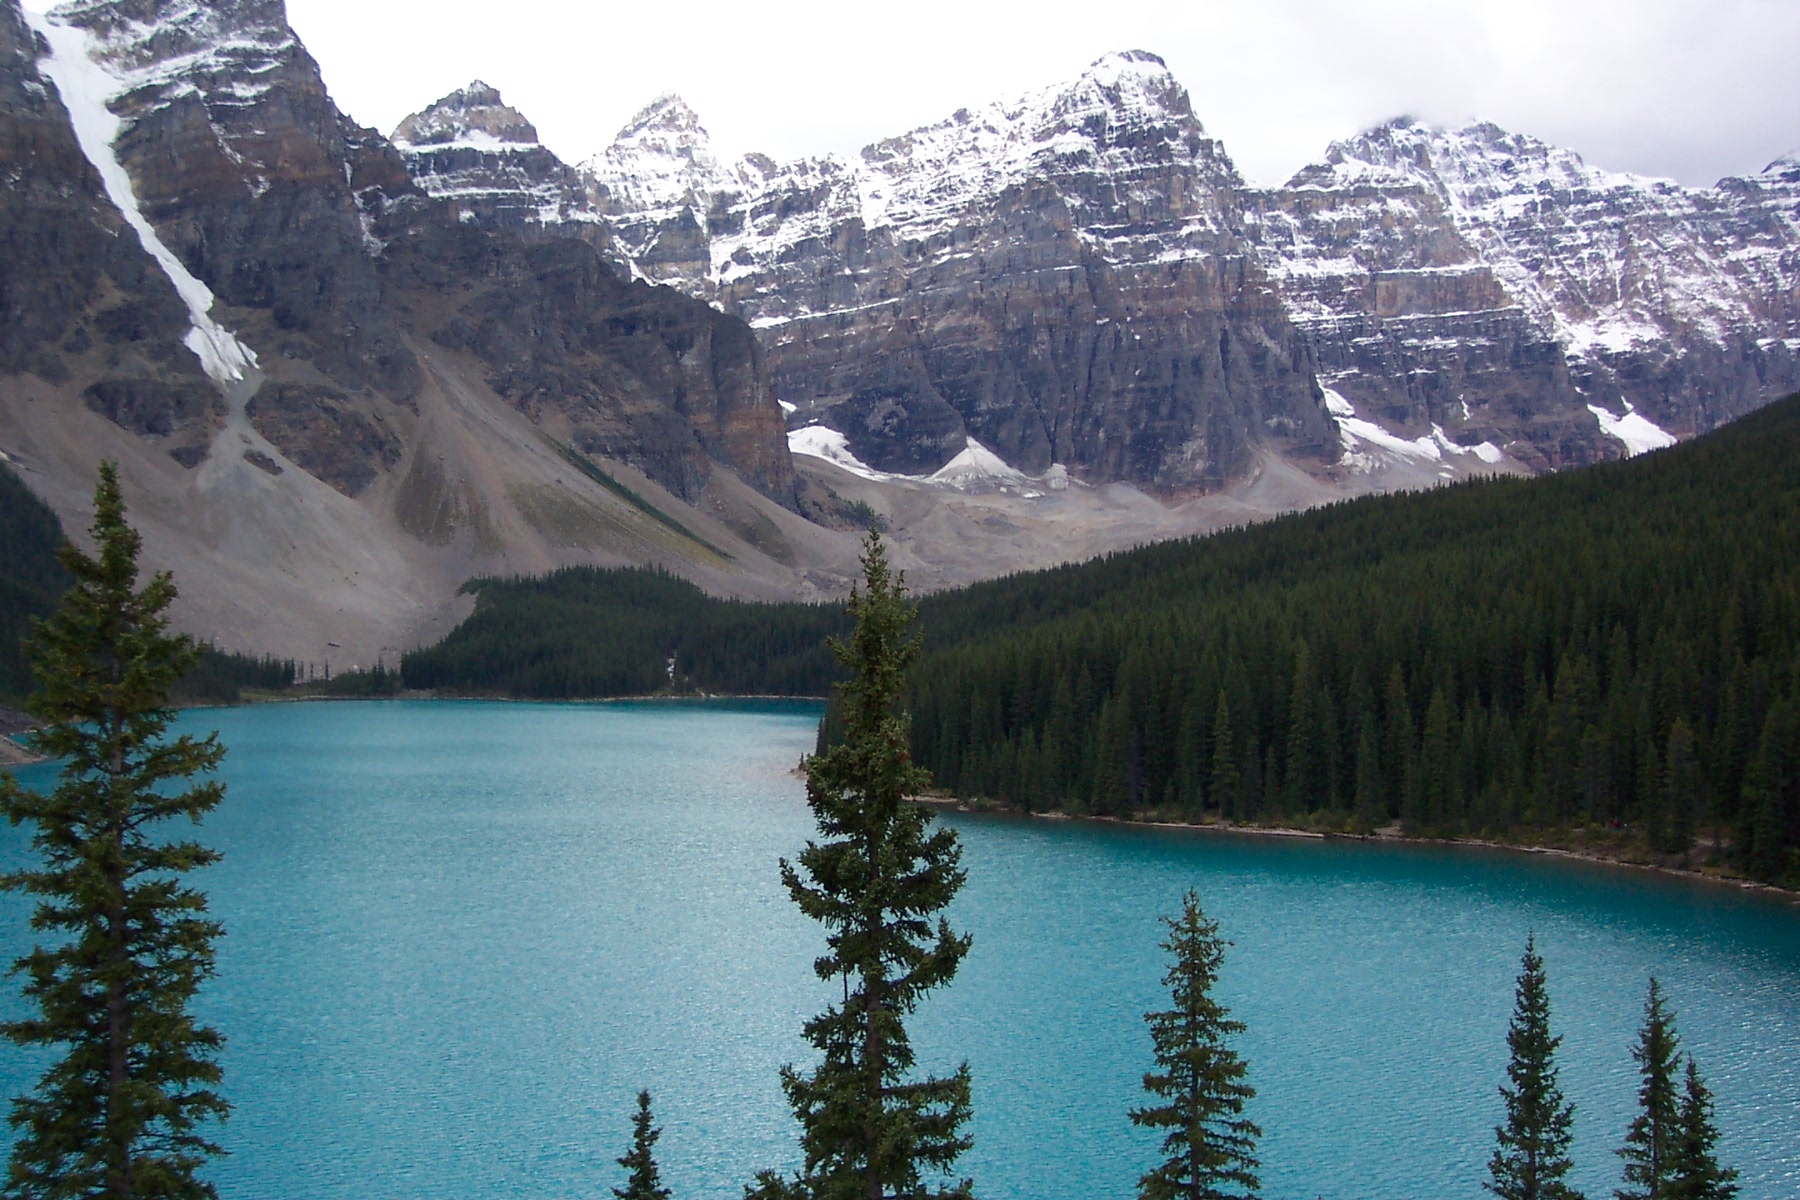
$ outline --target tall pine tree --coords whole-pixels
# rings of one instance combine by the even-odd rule
[[[15,1099],[10,1120],[17,1131],[4,1195],[17,1198],[89,1197],[196,1200],[216,1194],[197,1172],[220,1148],[202,1133],[202,1123],[225,1118],[229,1106],[218,1092],[220,1035],[195,1021],[187,1005],[214,969],[213,941],[223,930],[206,916],[206,897],[179,882],[182,874],[218,861],[218,854],[193,841],[166,841],[157,833],[173,817],[197,822],[222,799],[222,783],[188,781],[215,768],[224,753],[215,738],[167,737],[169,691],[198,656],[187,638],[168,636],[166,611],[177,592],[166,572],[136,589],[139,537],[127,523],[115,469],[101,464],[91,532],[96,558],[65,543],[58,558],[74,582],[51,617],[36,626],[28,648],[39,687],[29,706],[44,722],[37,745],[65,763],[55,791],[41,796],[0,775],[0,805],[12,823],[31,822],[38,865],[5,877],[4,886],[41,897],[31,927],[54,938],[17,961],[36,1015],[3,1026],[13,1043],[61,1050],[32,1094]]]
[[[654,1145],[661,1135],[661,1130],[653,1126],[650,1092],[646,1088],[638,1093],[636,1111],[634,1115],[632,1144],[625,1155],[615,1161],[629,1173],[625,1187],[612,1189],[617,1200],[669,1200],[670,1190],[661,1185],[659,1171],[654,1156]]]
[[[1714,1121],[1712,1099],[1690,1054],[1688,1059],[1673,1156],[1671,1200],[1733,1200],[1738,1191],[1736,1170],[1722,1168],[1717,1160],[1715,1148],[1719,1132]]]
[[[970,1142],[961,1129],[970,1116],[970,1078],[966,1063],[949,1077],[907,1080],[915,1059],[903,1021],[928,991],[950,982],[971,944],[939,915],[965,881],[955,832],[933,826],[932,814],[906,799],[927,787],[930,777],[910,761],[908,715],[896,710],[896,698],[920,642],[907,632],[916,612],[890,569],[879,533],[870,532],[862,559],[863,583],[847,604],[856,628],[834,651],[852,677],[839,686],[844,738],[808,762],[807,799],[824,840],[807,843],[796,865],[781,862],[782,883],[801,910],[827,927],[827,951],[813,965],[821,980],[842,980],[844,1001],[807,1022],[802,1033],[823,1057],[810,1074],[784,1067],[781,1082],[800,1123],[804,1167],[790,1180],[765,1171],[747,1191],[748,1196],[816,1200],[908,1200],[970,1196],[971,1181],[928,1183],[922,1177],[927,1170],[946,1176]]]
[[[1499,1087],[1506,1107],[1506,1123],[1496,1128],[1497,1147],[1489,1163],[1490,1180],[1483,1187],[1502,1200],[1579,1200],[1580,1193],[1562,1181],[1573,1165],[1567,1153],[1572,1139],[1573,1105],[1565,1101],[1558,1085],[1554,1054],[1563,1039],[1550,1033],[1549,1004],[1543,960],[1535,951],[1534,940],[1529,936],[1515,990],[1515,1006],[1507,1038],[1510,1054],[1507,1085]]]
[[[1173,1009],[1146,1014],[1159,1070],[1144,1075],[1144,1089],[1165,1102],[1129,1112],[1134,1125],[1167,1131],[1160,1146],[1166,1161],[1139,1179],[1141,1200],[1219,1200],[1256,1195],[1259,1188],[1255,1147],[1262,1130],[1242,1115],[1246,1104],[1256,1093],[1244,1080],[1248,1066],[1226,1042],[1246,1028],[1211,996],[1227,943],[1219,934],[1218,925],[1203,915],[1194,891],[1184,895],[1182,916],[1164,919],[1170,935],[1161,945],[1174,959],[1163,980],[1171,990]]]
[[[1624,1160],[1624,1187],[1614,1192],[1618,1200],[1670,1200],[1674,1177],[1675,1153],[1680,1127],[1676,1077],[1679,1043],[1672,1014],[1667,1010],[1657,979],[1651,977],[1638,1044],[1631,1052],[1640,1072],[1639,1112],[1628,1128],[1625,1146],[1617,1152]]]

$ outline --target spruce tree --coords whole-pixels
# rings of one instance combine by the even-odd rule
[[[1580,1193],[1562,1181],[1573,1165],[1567,1153],[1572,1139],[1573,1105],[1565,1101],[1558,1085],[1554,1054],[1563,1039],[1550,1033],[1549,1004],[1543,960],[1535,952],[1534,940],[1529,936],[1515,990],[1515,1006],[1507,1038],[1510,1054],[1507,1085],[1499,1087],[1506,1107],[1506,1123],[1496,1128],[1497,1147],[1489,1163],[1490,1180],[1483,1187],[1502,1200],[1579,1200]]]
[[[1616,1152],[1625,1160],[1623,1175],[1625,1186],[1615,1192],[1617,1200],[1670,1200],[1674,1175],[1675,1155],[1680,1123],[1676,1078],[1679,1041],[1674,1028],[1673,1014],[1666,1010],[1659,983],[1651,976],[1638,1045],[1630,1051],[1640,1073],[1639,1113],[1628,1128],[1625,1146]]]
[[[898,1200],[970,1196],[971,1181],[930,1183],[921,1178],[927,1170],[946,1176],[971,1141],[962,1130],[970,1115],[970,1078],[966,1063],[949,1077],[908,1080],[915,1056],[903,1021],[928,991],[949,983],[971,945],[969,936],[954,934],[940,914],[965,881],[954,831],[934,827],[932,814],[907,799],[926,788],[930,777],[909,758],[909,717],[897,709],[897,696],[920,639],[907,633],[916,611],[905,599],[904,580],[891,572],[879,534],[871,531],[862,556],[863,580],[846,607],[856,626],[846,641],[831,646],[851,677],[839,686],[844,738],[807,763],[807,798],[823,839],[807,843],[796,865],[781,861],[782,882],[801,911],[825,925],[827,951],[813,963],[820,979],[842,981],[844,1000],[804,1024],[803,1035],[823,1056],[809,1074],[784,1067],[782,1086],[800,1123],[804,1166],[791,1180],[764,1171],[746,1195],[814,1200]]]
[[[1662,832],[1662,841],[1654,848],[1666,853],[1685,853],[1693,847],[1704,795],[1704,784],[1692,734],[1686,722],[1679,717],[1674,720],[1668,734],[1663,785],[1668,821]]]
[[[1163,918],[1170,935],[1161,945],[1174,959],[1163,980],[1171,990],[1173,1009],[1147,1013],[1158,1071],[1145,1074],[1143,1088],[1165,1102],[1128,1113],[1134,1125],[1168,1131],[1160,1145],[1166,1161],[1139,1179],[1141,1200],[1214,1200],[1255,1195],[1259,1188],[1255,1147],[1262,1130],[1242,1115],[1247,1101],[1256,1093],[1244,1080],[1248,1066],[1226,1042],[1246,1028],[1211,996],[1227,942],[1219,935],[1219,926],[1202,914],[1195,892],[1185,894],[1179,919]]]
[[[615,1161],[629,1173],[625,1188],[611,1189],[618,1200],[669,1200],[671,1192],[660,1184],[659,1172],[654,1156],[654,1146],[662,1131],[653,1126],[650,1092],[646,1089],[638,1093],[636,1111],[633,1118],[633,1134],[631,1146],[625,1155]]]
[[[1222,819],[1231,820],[1239,815],[1238,793],[1239,779],[1229,706],[1225,691],[1221,689],[1218,693],[1213,728],[1213,754],[1209,793],[1212,805],[1217,809]]]
[[[188,781],[216,767],[224,752],[214,736],[167,738],[169,691],[198,656],[188,638],[168,636],[166,611],[177,592],[166,572],[136,590],[139,537],[128,524],[113,464],[101,464],[91,531],[96,557],[65,543],[58,556],[73,582],[53,615],[35,626],[28,648],[39,687],[29,706],[44,722],[37,745],[65,763],[55,791],[41,796],[0,775],[0,803],[12,823],[31,822],[38,865],[4,877],[5,887],[39,896],[31,927],[52,939],[16,961],[25,997],[38,1012],[2,1028],[13,1043],[61,1050],[31,1095],[15,1098],[10,1119],[17,1132],[4,1193],[9,1197],[201,1198],[216,1194],[196,1173],[220,1148],[202,1133],[202,1122],[224,1119],[229,1107],[218,1091],[220,1034],[195,1022],[187,1005],[214,970],[213,941],[223,929],[207,917],[205,896],[179,882],[184,873],[217,861],[220,855],[195,842],[158,838],[161,824],[177,816],[195,823],[221,801],[222,783]]]
[[[1679,1113],[1679,1125],[1673,1152],[1672,1183],[1669,1193],[1671,1200],[1733,1200],[1738,1191],[1736,1170],[1720,1168],[1715,1152],[1718,1131],[1714,1122],[1712,1099],[1690,1054],[1687,1061],[1684,1092]]]

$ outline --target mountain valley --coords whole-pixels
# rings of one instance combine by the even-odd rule
[[[879,142],[854,159],[726,158],[679,97],[655,100],[599,152],[572,166],[543,146],[530,120],[477,80],[379,134],[338,110],[278,0],[76,0],[42,16],[0,0],[0,303],[0,454],[73,530],[82,524],[96,459],[117,458],[151,566],[178,571],[181,626],[222,646],[352,666],[438,639],[469,610],[463,580],[582,564],[658,564],[723,596],[818,599],[847,590],[861,527],[879,519],[914,585],[928,590],[1246,522],[1350,496],[1491,473],[1533,473],[1628,455],[1717,427],[1800,386],[1800,161],[1702,189],[1608,173],[1563,150],[1481,123],[1444,131],[1401,119],[1341,141],[1279,189],[1248,185],[1158,57],[1109,53],[1077,79]]]

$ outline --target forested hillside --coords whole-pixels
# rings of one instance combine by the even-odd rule
[[[1661,853],[1680,854],[1704,833],[1756,875],[1800,879],[1800,397],[1791,398],[1706,437],[1643,458],[1529,480],[1497,479],[1411,495],[1368,498],[1256,526],[926,597],[919,608],[925,648],[909,682],[915,753],[947,791],[1039,809],[1273,822],[1457,836],[1600,828],[1640,833]],[[442,645],[406,656],[405,684],[549,698],[693,691],[820,695],[837,675],[821,640],[845,626],[836,606],[762,605],[710,600],[689,584],[648,571],[578,569],[530,581],[477,581],[478,611]]]
[[[1458,835],[1548,827],[1635,825],[1660,849],[1677,853],[1709,826],[1732,837],[1734,857],[1759,876],[1800,879],[1800,400],[1795,396],[1709,436],[1644,458],[1539,479],[1484,481],[1422,494],[1361,500],[1206,539],[1152,547],[1086,565],[994,582],[927,605],[928,650],[911,677],[915,752],[944,788],[1025,806],[1121,815],[1139,811],[1369,828],[1400,820],[1410,832]]]
[[[563,699],[652,694],[663,691],[804,696],[823,696],[838,675],[824,639],[849,627],[839,605],[762,604],[714,599],[684,580],[652,569],[575,567],[531,579],[477,579],[464,586],[478,595],[475,612],[438,645],[408,653],[401,671],[406,687],[481,692],[542,699]]]
[[[0,465],[0,704],[18,707],[33,684],[20,644],[31,618],[46,615],[69,582],[54,556],[62,535],[57,515],[28,489],[10,467]]]

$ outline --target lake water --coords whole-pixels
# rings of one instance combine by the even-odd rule
[[[817,707],[801,704],[532,705],[398,702],[289,705],[185,713],[181,728],[222,732],[230,793],[203,833],[227,858],[199,876],[228,932],[201,1009],[228,1036],[226,1090],[235,1108],[213,1176],[226,1200],[547,1200],[611,1195],[636,1088],[650,1086],[664,1134],[658,1153],[676,1198],[736,1198],[757,1169],[795,1165],[794,1124],[778,1090],[777,1067],[809,1059],[797,1029],[828,995],[809,970],[821,936],[786,900],[775,871],[812,829],[793,766],[812,743]],[[1242,1020],[1269,1197],[1479,1198],[1492,1143],[1517,958],[1532,929],[1548,964],[1565,1091],[1576,1101],[1578,1184],[1594,1197],[1610,1195],[1636,1088],[1629,1047],[1651,971],[1665,983],[1683,1036],[1718,1096],[1723,1158],[1743,1171],[1743,1200],[1790,1200],[1800,1193],[1800,907],[1764,895],[1530,855],[1160,831],[953,814],[970,878],[950,917],[976,944],[954,986],[928,1000],[915,1021],[922,1063],[941,1070],[966,1057],[975,1075],[975,1148],[962,1162],[984,1200],[1129,1200],[1154,1144],[1125,1120],[1150,1061],[1143,1011],[1164,1005],[1158,920],[1193,886],[1233,943],[1219,992]],[[0,1087],[10,1096],[30,1087],[42,1060],[0,1047]],[[0,899],[0,947],[10,958],[27,944],[24,900]],[[24,831],[3,830],[0,861],[22,862]],[[9,987],[0,1013],[21,1011]]]

